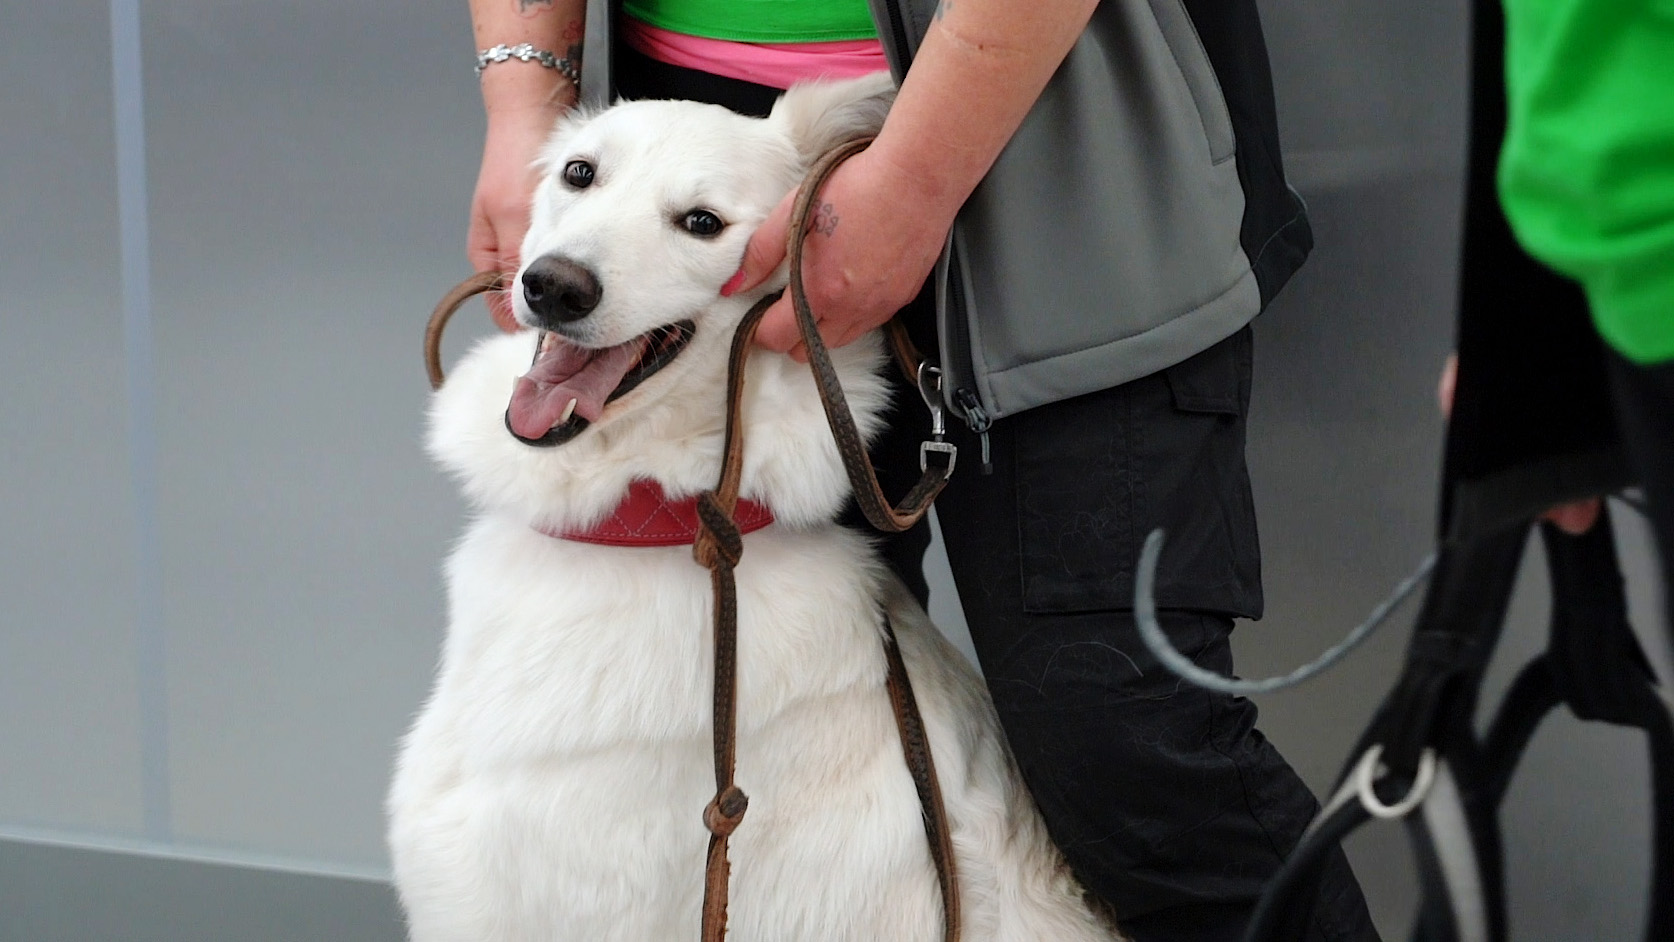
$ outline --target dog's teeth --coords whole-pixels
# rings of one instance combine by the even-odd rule
[[[570,419],[574,412],[578,401],[576,398],[572,398],[565,408],[559,419],[560,423],[566,422]]]

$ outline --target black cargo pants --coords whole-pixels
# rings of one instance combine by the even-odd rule
[[[1176,647],[1202,667],[1230,675],[1233,616],[1260,616],[1259,550],[1243,449],[1252,363],[1252,332],[1247,328],[1195,357],[1151,377],[1001,419],[990,430],[993,473],[981,474],[979,441],[956,421],[950,423],[961,461],[935,508],[976,651],[1013,752],[1053,836],[1085,886],[1110,904],[1136,942],[1236,942],[1263,887],[1299,839],[1318,807],[1314,796],[1257,728],[1253,702],[1196,688],[1164,670],[1142,645],[1132,616],[1133,580],[1140,545],[1154,526],[1168,532],[1156,588],[1162,626]],[[1345,857],[1337,850],[1286,939],[1366,941],[1378,938]],[[915,478],[928,415],[912,388],[900,384],[893,427],[873,450],[874,462],[897,496]],[[892,566],[924,597],[921,564],[929,529],[923,526],[885,544]],[[908,313],[920,349],[936,349],[923,301]]]

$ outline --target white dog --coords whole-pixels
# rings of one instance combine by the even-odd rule
[[[885,79],[793,88],[765,121],[694,103],[634,102],[564,120],[547,146],[515,303],[520,321],[540,329],[485,340],[464,358],[434,401],[430,446],[478,513],[446,567],[452,617],[435,690],[403,746],[388,805],[395,878],[416,942],[697,939],[707,833],[700,816],[714,792],[711,752],[711,585],[688,547],[601,546],[565,538],[609,516],[633,481],[654,481],[672,498],[714,487],[720,457],[727,352],[733,330],[755,296],[719,297],[753,230],[826,147],[878,128],[893,92]],[[880,619],[892,617],[924,716],[951,826],[968,941],[1107,940],[1115,931],[1090,912],[1021,783],[979,679],[876,560],[868,539],[833,524],[850,490],[807,367],[759,350],[749,360],[742,496],[770,509],[776,521],[748,535],[738,571],[738,782],[751,804],[731,843],[730,938],[742,942],[802,940],[940,940],[941,898],[887,695]],[[882,345],[874,334],[833,354],[863,433],[876,432],[887,404]]]

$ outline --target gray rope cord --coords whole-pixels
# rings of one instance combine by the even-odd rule
[[[1149,533],[1142,550],[1135,578],[1135,615],[1141,637],[1146,646],[1165,668],[1183,679],[1208,690],[1240,696],[1249,696],[1282,690],[1302,683],[1330,668],[1367,639],[1428,576],[1437,562],[1437,553],[1431,552],[1407,578],[1355,628],[1340,642],[1327,650],[1315,660],[1287,674],[1259,680],[1229,678],[1199,667],[1173,647],[1157,622],[1154,588],[1157,567],[1164,539],[1163,529],[1158,528]]]
[[[1157,622],[1154,589],[1156,570],[1164,539],[1163,529],[1157,528],[1149,534],[1143,547],[1136,574],[1135,599],[1135,616],[1143,643],[1164,667],[1181,678],[1208,690],[1240,696],[1264,694],[1299,685],[1333,666],[1369,638],[1430,574],[1439,558],[1433,550],[1405,580],[1357,626],[1340,641],[1314,660],[1286,674],[1259,680],[1244,680],[1225,677],[1199,667],[1173,647]],[[1623,492],[1608,495],[1643,516],[1649,515],[1642,493]]]

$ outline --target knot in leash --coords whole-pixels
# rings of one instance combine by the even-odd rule
[[[712,569],[721,561],[730,568],[736,568],[742,556],[743,548],[742,535],[734,518],[721,504],[720,500],[713,491],[706,491],[699,495],[696,508],[701,530],[694,545],[694,558],[702,567]]]
[[[704,824],[710,833],[718,837],[728,837],[733,833],[741,822],[748,805],[748,796],[735,785],[730,785],[706,805],[703,815]]]

